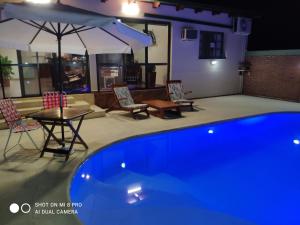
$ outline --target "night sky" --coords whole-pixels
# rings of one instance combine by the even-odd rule
[[[252,34],[249,37],[248,50],[269,50],[292,49],[300,49],[300,1],[282,1],[275,0],[271,1],[261,0],[260,1],[256,0],[198,0],[180,1],[183,5],[186,2],[195,2],[201,4],[210,4],[214,5],[253,11],[261,17],[253,20]]]
[[[248,50],[269,50],[292,49],[300,49],[300,28],[299,24],[300,20],[299,8],[299,3],[287,4],[283,1],[274,1],[263,8],[261,18],[257,19],[254,19],[252,33],[249,38]]]

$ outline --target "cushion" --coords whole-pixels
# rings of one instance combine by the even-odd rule
[[[114,87],[114,91],[117,98],[121,106],[121,107],[125,107],[129,105],[134,105],[134,102],[129,91],[128,87],[126,86],[124,87]]]
[[[134,109],[141,109],[146,108],[149,106],[146,104],[130,104],[132,105],[128,105],[123,108]]]
[[[169,91],[170,95],[170,99],[173,101],[181,99],[184,99],[185,95],[184,97],[183,87],[182,89],[182,84],[178,82],[179,83],[169,83],[168,86]]]

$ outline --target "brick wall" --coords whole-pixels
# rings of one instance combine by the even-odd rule
[[[251,64],[251,71],[250,75],[245,75],[243,85],[243,93],[247,95],[262,96],[287,100],[300,102],[300,56],[248,56],[247,59]]]

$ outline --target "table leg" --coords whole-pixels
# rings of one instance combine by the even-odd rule
[[[175,108],[177,109],[176,110],[179,116],[182,117],[181,112],[181,110],[179,106]]]
[[[39,121],[39,122],[48,133],[48,135],[50,135],[58,144],[62,145],[62,141],[57,138],[54,134],[53,131],[51,133],[51,129],[50,129],[45,125],[47,124],[45,124],[41,121]],[[55,123],[50,124],[55,127],[57,124]],[[49,123],[48,125],[50,125]]]
[[[46,150],[50,140],[50,136],[51,138],[52,134],[56,139],[55,135],[53,135],[53,129],[54,131],[55,125],[54,123],[51,128],[50,130],[46,125],[45,125],[39,121],[42,126],[47,130],[48,134],[48,135],[43,148],[41,152],[40,157],[43,157],[45,150]]]
[[[165,115],[165,111],[163,109],[159,109],[159,117],[163,119]]]
[[[72,140],[73,144],[75,143],[76,138],[78,138],[81,144],[84,145],[85,148],[88,149],[88,146],[84,141],[79,134],[79,132],[82,122],[84,118],[84,115],[80,120],[78,125],[76,129],[75,131],[75,129],[69,121],[68,122],[67,121],[68,125],[73,132],[74,134],[74,136]],[[74,143],[73,141],[74,139]],[[72,146],[72,143],[71,144]]]
[[[84,118],[84,116],[82,116],[76,129],[75,131],[75,129],[70,121],[67,121],[68,126],[69,126],[72,131],[74,135],[69,148],[68,153],[65,160],[67,161],[69,157],[69,155],[73,148],[75,142],[77,138],[78,138],[81,144],[84,145],[85,148],[88,149],[88,146],[84,141],[79,134],[79,131],[82,124],[82,122]]]
[[[62,142],[62,146],[65,147],[65,136],[64,131],[65,133],[64,124],[62,120],[61,122],[61,135],[62,139],[61,137]]]

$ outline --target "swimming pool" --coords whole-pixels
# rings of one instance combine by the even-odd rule
[[[121,141],[106,147],[90,157],[77,169],[71,182],[70,195],[72,202],[82,202],[82,207],[78,209],[78,216],[84,225],[222,225],[248,225],[252,224],[267,225],[300,225],[300,113],[274,113],[268,114],[182,129],[136,137]]]

